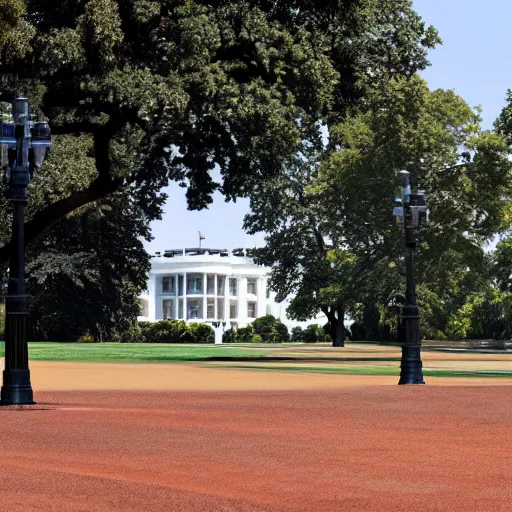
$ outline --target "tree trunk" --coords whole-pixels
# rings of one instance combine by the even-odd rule
[[[344,308],[338,307],[336,311],[337,315],[332,314],[332,319],[329,319],[330,323],[330,335],[333,341],[332,344],[333,347],[344,347],[345,345]]]
[[[380,341],[379,332],[379,323],[380,315],[378,309],[373,305],[365,305],[363,313],[363,320],[365,332],[365,341]]]

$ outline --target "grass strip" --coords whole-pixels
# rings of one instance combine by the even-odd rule
[[[216,368],[253,370],[260,371],[268,371],[306,373],[352,375],[385,376],[400,376],[400,367],[374,366],[353,366],[331,367],[297,366],[284,366],[254,365],[237,365],[215,365]],[[512,372],[502,371],[454,370],[436,369],[423,368],[423,376],[440,377],[476,377],[499,378],[512,378]]]
[[[202,345],[152,344],[128,344],[112,343],[90,344],[47,342],[29,342],[29,359],[35,361],[101,362],[154,362],[187,361],[228,360],[245,360],[260,359],[265,357],[265,353],[261,350],[255,350],[213,345]],[[0,357],[4,357],[4,345],[3,342],[0,346]]]

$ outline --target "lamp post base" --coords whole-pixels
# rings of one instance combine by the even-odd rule
[[[33,393],[30,380],[30,370],[14,370],[4,370],[3,375],[3,385],[1,389],[1,395],[0,406],[9,405],[28,405],[35,404],[33,397]]]
[[[403,345],[402,348],[401,371],[400,376],[399,385],[418,384],[425,384],[422,371],[421,350],[421,346],[415,346]]]

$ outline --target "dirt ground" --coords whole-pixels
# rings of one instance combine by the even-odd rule
[[[346,511],[509,511],[512,489],[509,481],[512,392],[511,387],[402,387],[384,386],[344,387],[330,391],[244,392],[38,392],[39,407],[28,411],[0,410],[2,437],[0,510],[16,512],[37,510],[46,511]]]
[[[512,379],[429,378],[427,386],[396,386],[397,377],[300,374],[211,368],[191,363],[155,364],[30,363],[37,405],[24,410],[0,409],[2,432],[0,459],[0,511],[130,512],[319,511],[509,511],[512,498],[510,440],[512,432]]]

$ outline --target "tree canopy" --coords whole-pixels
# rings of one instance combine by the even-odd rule
[[[366,94],[366,89],[390,74],[410,75],[426,66],[426,51],[440,41],[435,30],[425,25],[407,0],[394,0],[383,5],[378,0],[316,2],[297,0],[276,3],[262,0],[70,0],[56,3],[49,0],[28,0],[17,38],[9,39],[0,58],[1,99],[10,100],[14,95],[27,94],[35,112],[48,117],[55,137],[57,157],[40,171],[39,190],[26,226],[28,243],[70,212],[133,184],[144,187],[149,198],[171,179],[186,187],[189,208],[205,208],[217,188],[229,199],[247,195],[278,172],[303,139],[320,140],[319,123],[327,117],[341,118],[349,105]],[[14,23],[21,11],[3,10],[9,23]],[[210,173],[216,164],[221,168],[221,181],[215,182]],[[0,249],[0,258],[6,259],[7,247]]]
[[[276,266],[272,271],[271,285],[281,297],[294,293],[291,315],[302,320],[322,310],[328,318],[343,318],[344,311],[350,311],[352,315],[379,318],[378,307],[385,305],[390,294],[401,292],[403,279],[401,238],[392,221],[391,211],[398,184],[397,170],[410,170],[412,186],[427,190],[432,220],[420,249],[418,280],[423,287],[422,298],[431,298],[429,306],[432,317],[452,299],[455,285],[461,287],[468,276],[482,261],[484,244],[507,226],[509,206],[502,198],[510,193],[511,171],[506,142],[500,135],[481,130],[479,115],[452,91],[430,91],[423,79],[414,76],[392,78],[377,90],[368,92],[364,101],[350,109],[343,121],[329,127],[329,146],[319,151],[305,150],[291,162],[287,172],[267,185],[251,202],[253,212],[245,219],[248,232],[268,231],[266,247],[257,251],[258,262]]]

